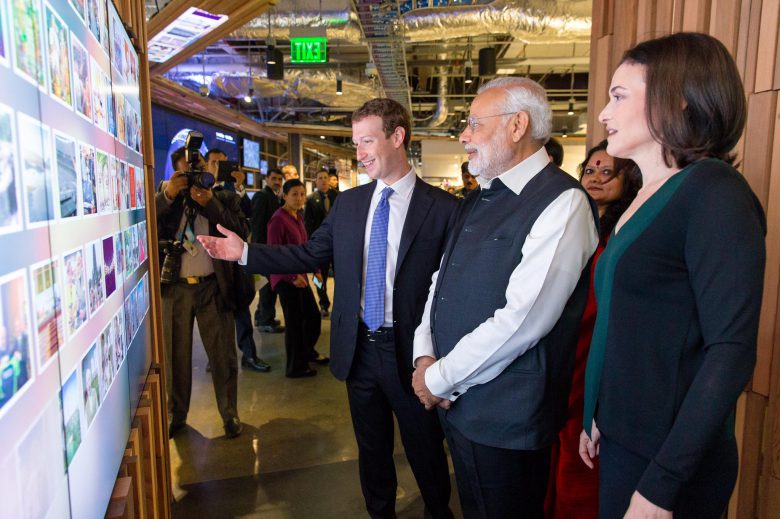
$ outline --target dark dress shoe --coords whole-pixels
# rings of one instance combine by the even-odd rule
[[[169,438],[172,438],[186,427],[186,422],[181,421],[183,422],[172,422],[170,423],[168,433],[169,431]]]
[[[273,324],[271,325],[262,325],[258,327],[259,331],[265,333],[283,333],[285,328],[280,325]]]
[[[239,436],[243,429],[243,425],[237,417],[234,417],[224,423],[224,427],[225,433],[226,438],[231,439]]]
[[[242,358],[241,362],[241,366],[258,372],[267,372],[271,370],[271,366],[261,359],[256,357],[252,359],[248,359]]]
[[[320,355],[318,352],[317,355],[313,357],[310,361],[311,362],[320,365],[326,365],[329,363],[330,359],[329,357]]]
[[[315,376],[318,372],[314,369],[310,368],[306,370],[299,373],[295,373],[287,374],[286,377],[289,378],[302,378]]]

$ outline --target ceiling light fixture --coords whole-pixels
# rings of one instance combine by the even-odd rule
[[[252,103],[254,95],[254,88],[250,87],[247,94],[243,99],[247,104]]]
[[[248,104],[252,103],[254,94],[252,72],[251,49],[251,41],[247,47],[248,75],[248,94],[244,97],[244,101]]]
[[[470,84],[473,82],[472,75],[472,68],[473,64],[471,60],[467,60],[465,64],[464,79],[464,83],[466,84]]]
[[[340,95],[339,96],[343,95],[343,88],[342,77],[340,73],[338,73],[336,77],[336,95]]]
[[[563,127],[562,131],[561,138],[568,138],[568,131],[567,127]]]
[[[571,116],[575,114],[574,109],[574,99],[573,97],[569,99],[568,110],[567,115]]]
[[[573,65],[571,69],[570,88],[570,96],[568,104],[568,110],[567,115],[571,116],[574,115],[574,103],[575,101],[573,92],[575,76],[574,75],[574,68]]]
[[[326,139],[325,135],[320,135],[320,139],[324,140],[325,139]]]
[[[271,14],[270,9],[267,10],[268,20],[268,35],[266,39],[266,45],[267,65],[276,65],[276,56],[274,52],[275,47],[276,43],[275,38],[271,34]]]

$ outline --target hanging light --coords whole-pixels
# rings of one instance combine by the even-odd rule
[[[568,138],[568,131],[567,127],[563,127],[562,131],[561,138]]]
[[[570,116],[574,115],[574,99],[573,97],[569,99],[567,116],[568,115]]]
[[[463,113],[461,114],[460,123],[466,123],[467,121],[467,117],[466,119],[465,113]]]
[[[464,79],[464,83],[466,84],[470,84],[473,82],[472,75],[472,68],[473,64],[471,60],[467,60],[465,64]]]
[[[248,104],[252,102],[253,101],[254,93],[254,88],[250,87],[247,94],[243,99]]]
[[[575,100],[573,94],[574,84],[575,78],[573,65],[571,69],[570,82],[570,96],[568,106],[568,110],[567,115],[571,116],[574,115],[574,104]]]
[[[343,95],[343,90],[342,86],[343,86],[341,73],[339,72],[336,77],[336,95],[340,95],[339,96]]]

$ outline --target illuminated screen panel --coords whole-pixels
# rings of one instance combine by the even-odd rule
[[[258,170],[260,169],[260,143],[246,138],[243,138],[243,167]]]
[[[0,454],[0,500],[8,517],[93,517],[104,516],[129,433],[131,415],[150,362],[148,250],[138,80],[138,57],[112,4],[97,0],[4,0],[0,4],[0,190],[0,248],[9,252],[0,257],[0,436],[7,447]]]
[[[213,14],[203,10],[191,7],[149,41],[147,45],[149,60],[156,62],[164,62],[168,60],[190,44],[207,34],[215,28],[228,20],[228,15]]]

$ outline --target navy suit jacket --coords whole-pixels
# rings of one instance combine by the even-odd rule
[[[304,245],[273,246],[249,244],[247,270],[259,274],[311,272],[332,257],[335,264],[334,303],[331,316],[330,369],[338,379],[344,380],[349,376],[357,345],[362,280],[364,239],[370,203],[376,182],[344,191],[338,197],[323,223]],[[393,290],[393,312],[396,354],[402,386],[411,392],[411,380],[414,331],[420,322],[431,282],[431,276],[438,268],[446,240],[450,219],[458,204],[453,196],[417,178],[402,233],[396,265],[396,275]]]

